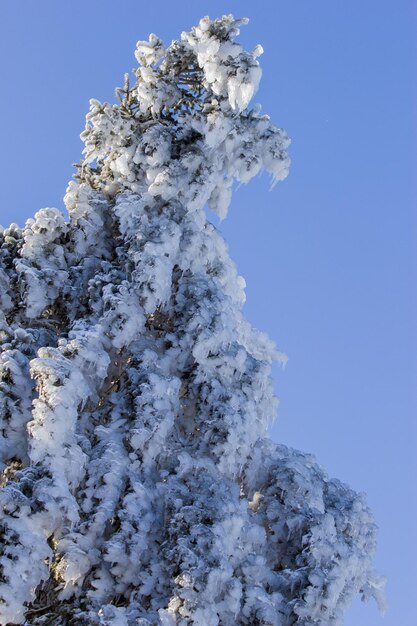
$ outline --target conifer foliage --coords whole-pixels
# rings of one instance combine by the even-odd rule
[[[371,566],[376,530],[363,497],[326,475],[311,456],[271,443],[266,429],[277,408],[270,379],[271,359],[282,358],[265,335],[253,329],[241,314],[245,286],[228,255],[225,242],[206,216],[205,205],[225,218],[234,180],[246,183],[263,168],[278,182],[288,173],[287,134],[248,106],[260,80],[259,45],[249,54],[234,40],[245,21],[226,16],[213,21],[207,18],[166,48],[155,34],[137,44],[135,80],[118,90],[118,105],[92,101],[83,138],[86,149],[65,197],[69,218],[54,208],[41,209],[21,230],[14,224],[2,230],[0,254],[0,350],[1,488],[0,624],[187,626],[342,624],[343,612],[357,592],[379,598],[381,582]]]

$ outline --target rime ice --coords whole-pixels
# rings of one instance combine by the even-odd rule
[[[381,581],[372,568],[376,529],[363,497],[337,481],[329,480],[311,456],[271,443],[266,430],[277,409],[270,378],[271,360],[282,357],[264,334],[255,331],[243,317],[244,282],[229,257],[224,240],[205,216],[206,204],[222,218],[227,215],[233,180],[246,183],[263,168],[278,182],[288,174],[287,135],[249,104],[260,83],[259,45],[248,54],[236,40],[241,22],[227,16],[213,21],[208,18],[166,48],[156,35],[136,45],[136,81],[117,91],[120,103],[113,105],[92,100],[83,137],[85,144],[84,157],[66,195],[69,221],[57,209],[42,209],[20,229],[14,224],[1,232],[0,265],[1,326],[0,395],[2,487],[0,622],[18,624],[144,626],[341,625],[343,613],[356,593],[381,599]]]

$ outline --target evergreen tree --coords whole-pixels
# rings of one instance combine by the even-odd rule
[[[205,205],[225,218],[234,180],[246,183],[263,168],[278,182],[288,174],[287,134],[248,106],[262,75],[257,59],[261,46],[248,53],[234,40],[245,21],[228,16],[213,21],[208,18],[166,48],[155,34],[137,45],[135,81],[118,90],[119,104],[92,102],[83,137],[85,153],[65,196],[69,219],[55,209],[41,209],[22,231],[14,224],[2,231],[0,252],[1,440],[2,486],[0,624],[187,626],[342,624],[343,612],[357,592],[381,599],[381,581],[372,568],[376,531],[364,498],[337,481],[329,479],[311,456],[270,442],[266,429],[276,407],[270,376],[271,359],[282,358],[265,335],[253,329],[243,317],[244,281],[237,274],[221,235],[206,218]]]

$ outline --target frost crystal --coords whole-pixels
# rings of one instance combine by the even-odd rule
[[[271,359],[280,357],[266,336],[253,329],[243,317],[244,285],[216,228],[206,220],[205,205],[225,218],[234,180],[246,183],[263,168],[278,182],[288,174],[287,135],[248,105],[260,82],[259,45],[249,54],[234,40],[245,21],[226,16],[215,21],[206,18],[166,49],[156,35],[136,45],[138,68],[133,86],[127,77],[116,106],[92,100],[83,137],[85,144],[84,157],[66,195],[69,221],[57,209],[42,209],[21,230],[14,224],[1,232],[0,295],[0,392],[2,486],[0,624],[198,626],[342,624],[343,611],[357,592],[380,599],[381,581],[371,568],[376,530],[363,498],[338,482],[329,479],[310,456],[271,443],[266,430],[277,409],[270,378]]]

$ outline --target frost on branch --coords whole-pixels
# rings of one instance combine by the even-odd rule
[[[117,91],[120,103],[113,105],[92,100],[83,137],[85,144],[84,157],[66,195],[69,220],[54,208],[42,209],[20,229],[14,224],[0,233],[0,336],[1,491],[0,620],[2,624],[187,626],[342,624],[342,614],[356,592],[381,599],[381,581],[371,568],[376,530],[363,498],[325,475],[310,456],[271,443],[266,430],[277,409],[270,378],[271,359],[282,358],[266,336],[252,328],[243,317],[244,280],[238,276],[219,231],[206,220],[205,205],[225,218],[234,180],[246,183],[264,168],[276,182],[288,175],[287,134],[248,106],[260,80],[259,45],[249,54],[234,40],[243,21],[227,16],[215,21],[206,18],[166,49],[156,35],[137,45],[135,80]]]

